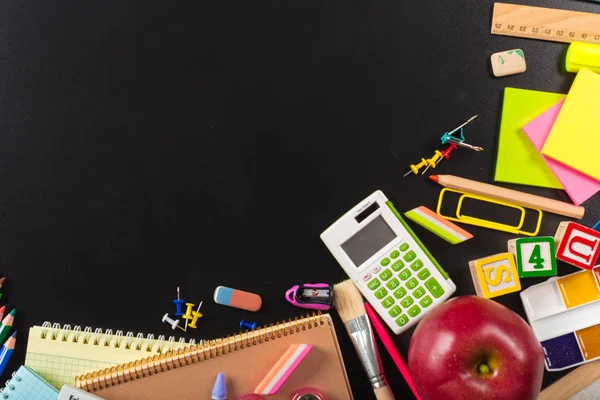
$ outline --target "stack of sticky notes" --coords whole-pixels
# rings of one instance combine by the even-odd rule
[[[581,69],[576,77],[568,95],[564,95],[511,88],[506,88],[503,107],[495,179],[497,181],[552,188],[564,188],[574,203],[579,205],[600,191],[600,164],[595,157],[599,153],[600,125],[600,75],[586,69]]]

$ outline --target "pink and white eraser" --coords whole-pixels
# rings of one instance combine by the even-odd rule
[[[283,384],[311,350],[313,346],[309,344],[293,344],[286,351],[271,369],[259,384],[254,391],[255,394],[269,395],[277,393],[277,391]]]

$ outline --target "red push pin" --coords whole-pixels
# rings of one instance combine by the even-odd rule
[[[456,149],[457,149],[457,146],[454,144],[450,144],[446,150],[442,152],[442,156],[443,157],[438,160],[436,165],[440,163],[443,159],[450,159],[450,153]]]

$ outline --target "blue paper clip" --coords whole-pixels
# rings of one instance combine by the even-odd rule
[[[458,127],[453,130],[449,132],[444,133],[441,137],[441,144],[453,144],[460,147],[468,148],[475,151],[483,151],[483,148],[478,146],[474,146],[464,142],[465,140],[463,131],[463,127],[469,123],[477,117],[477,115],[475,115]],[[458,135],[454,136],[453,135],[458,131]]]

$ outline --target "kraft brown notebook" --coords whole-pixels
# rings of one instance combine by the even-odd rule
[[[347,400],[353,398],[332,320],[329,314],[306,317],[207,342],[201,345],[178,350],[109,368],[76,377],[75,385],[108,400],[159,399],[174,398],[181,400],[210,399],[217,373],[224,372],[229,399],[235,399],[239,396],[253,391],[290,345],[303,343],[312,344],[313,348],[276,394],[268,396],[269,400],[289,400],[294,391],[304,387],[313,387],[321,390],[331,400]]]

